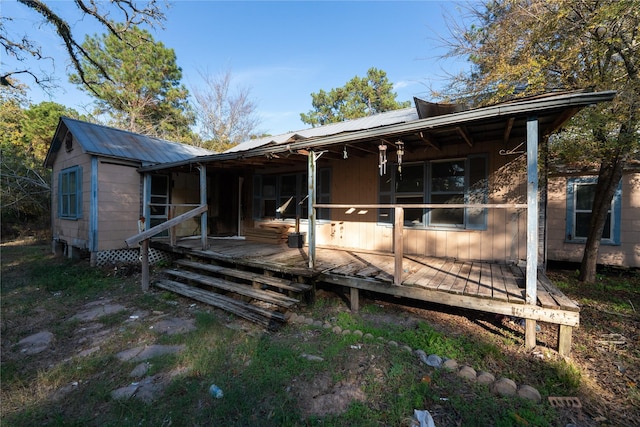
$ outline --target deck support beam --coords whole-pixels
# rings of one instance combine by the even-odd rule
[[[207,206],[207,171],[205,165],[199,164],[198,166],[200,178],[199,182],[200,190],[200,206]],[[202,214],[200,219],[201,237],[201,249],[205,251],[208,247],[207,233],[208,231],[208,214],[206,209]]]
[[[526,292],[525,299],[526,303],[535,306],[537,301],[537,280],[538,258],[538,170],[538,144],[539,140],[538,131],[538,119],[534,115],[527,118],[527,230],[526,269]],[[525,334],[525,347],[529,349],[536,347],[536,320],[526,319]]]
[[[316,212],[315,208],[316,200],[316,162],[317,158],[315,152],[311,151],[308,155],[308,201],[307,199],[308,207],[308,267],[312,269],[315,268],[316,258]]]

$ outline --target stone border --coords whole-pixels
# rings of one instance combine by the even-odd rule
[[[368,340],[374,340],[392,347],[400,348],[404,351],[415,354],[423,363],[436,369],[445,369],[449,371],[455,371],[457,376],[466,380],[488,386],[490,391],[497,396],[503,397],[518,396],[536,403],[542,403],[542,398],[538,390],[530,385],[522,384],[518,386],[513,380],[505,377],[496,378],[492,373],[483,371],[478,372],[472,367],[465,365],[459,366],[455,359],[443,358],[435,354],[427,355],[422,349],[413,349],[406,345],[402,345],[392,340],[386,341],[384,337],[374,337],[371,333],[364,334],[359,330],[352,331],[348,329],[343,329],[339,326],[333,325],[327,321],[324,322],[293,313],[288,318],[289,322],[330,330],[334,333],[340,335],[347,335],[352,334]]]

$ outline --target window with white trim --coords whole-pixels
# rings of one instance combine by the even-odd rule
[[[65,219],[70,219],[74,220],[82,217],[82,167],[78,166],[74,166],[63,170],[59,173],[58,210],[59,217]]]
[[[486,155],[474,155],[463,158],[403,164],[400,171],[395,165],[393,173],[381,176],[379,183],[379,204],[485,204],[488,199],[488,170]],[[404,213],[405,226],[462,229],[486,229],[486,208],[443,208],[430,209],[416,208],[405,208]],[[393,210],[385,208],[378,211],[379,222],[393,223]]]
[[[566,241],[572,243],[584,243],[588,237],[590,222],[592,214],[592,207],[596,188],[597,178],[593,177],[589,178],[570,178],[567,182],[567,210],[566,233]],[[616,245],[620,244],[621,189],[621,184],[619,184],[608,212],[601,240],[601,244],[607,244]]]

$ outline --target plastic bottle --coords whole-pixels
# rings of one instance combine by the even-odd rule
[[[210,394],[214,397],[217,398],[222,398],[223,396],[223,392],[217,385],[213,384],[212,384],[209,389]]]

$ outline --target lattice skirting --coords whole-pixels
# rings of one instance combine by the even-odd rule
[[[100,251],[96,253],[96,265],[99,266],[112,265],[117,263],[136,264],[140,262],[140,250],[136,248],[132,249],[123,249],[104,251]],[[162,262],[172,262],[173,260],[172,256],[167,252],[162,251],[151,248],[149,248],[149,263],[152,265]]]

